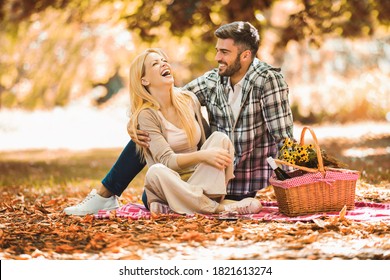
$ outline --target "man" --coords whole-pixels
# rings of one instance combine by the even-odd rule
[[[257,191],[267,186],[272,170],[265,159],[270,156],[276,157],[279,143],[286,137],[293,138],[293,120],[288,98],[289,89],[279,70],[255,58],[260,44],[258,31],[249,22],[233,22],[220,27],[214,32],[217,38],[215,59],[218,63],[218,68],[211,70],[183,87],[196,94],[202,106],[207,108],[211,132],[220,131],[228,135],[235,147],[234,173],[236,177],[228,183],[226,199],[239,200],[248,197],[254,197]],[[97,193],[95,189],[78,205],[69,207],[64,210],[66,214],[82,215],[94,213],[101,209],[116,209],[119,205],[115,195],[120,196],[134,177],[143,169],[144,165],[137,156],[134,142],[130,141],[110,171],[102,181],[102,186]],[[148,136],[138,132],[139,145],[147,145]],[[146,198],[143,196],[144,203]]]

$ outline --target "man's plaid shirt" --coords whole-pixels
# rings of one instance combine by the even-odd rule
[[[229,182],[227,190],[228,195],[244,195],[262,189],[268,185],[272,170],[265,159],[270,156],[276,158],[278,145],[286,137],[293,138],[293,120],[288,98],[289,88],[279,70],[255,58],[243,81],[241,108],[236,122],[228,102],[228,78],[219,76],[218,69],[214,69],[189,83],[183,88],[196,94],[202,106],[207,108],[211,132],[220,131],[228,135],[234,144],[235,150],[234,173],[236,177]]]

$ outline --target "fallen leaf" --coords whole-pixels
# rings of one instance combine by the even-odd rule
[[[181,235],[180,240],[183,241],[203,241],[205,239],[203,235],[196,231],[189,231],[191,232],[186,232]]]
[[[54,250],[58,253],[70,253],[74,251],[75,249],[75,248],[69,245],[65,244],[58,246]]]
[[[344,206],[340,212],[339,213],[339,220],[344,220],[345,218],[346,213],[347,209],[347,207],[345,204]]]
[[[314,219],[313,220],[313,221],[317,226],[321,228],[325,228],[326,224],[323,220],[316,218]]]

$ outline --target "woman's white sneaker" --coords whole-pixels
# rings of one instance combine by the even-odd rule
[[[262,206],[259,200],[254,198],[245,198],[240,201],[229,204],[224,205],[225,209],[225,211],[230,212],[236,212],[239,214],[256,214],[260,212],[262,207]]]
[[[83,216],[89,214],[97,214],[99,210],[112,210],[118,208],[120,205],[116,196],[114,195],[108,198],[105,198],[99,195],[94,188],[83,201],[77,205],[68,207],[63,210],[68,215],[72,215]]]

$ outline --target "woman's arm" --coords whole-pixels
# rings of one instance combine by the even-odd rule
[[[224,168],[232,162],[228,151],[221,148],[217,148],[205,150],[201,150],[189,153],[176,154],[171,148],[162,133],[162,125],[157,114],[151,110],[145,110],[140,113],[138,121],[141,130],[147,131],[151,140],[149,146],[148,150],[154,162],[159,162],[176,171],[182,170],[200,163],[206,163],[217,168]]]
[[[189,153],[177,154],[177,163],[180,168],[184,169],[195,165],[199,163],[204,163],[208,164],[217,168],[224,168],[231,164],[232,161],[228,152],[228,151],[222,148],[212,148],[205,150],[200,150],[195,152]]]

